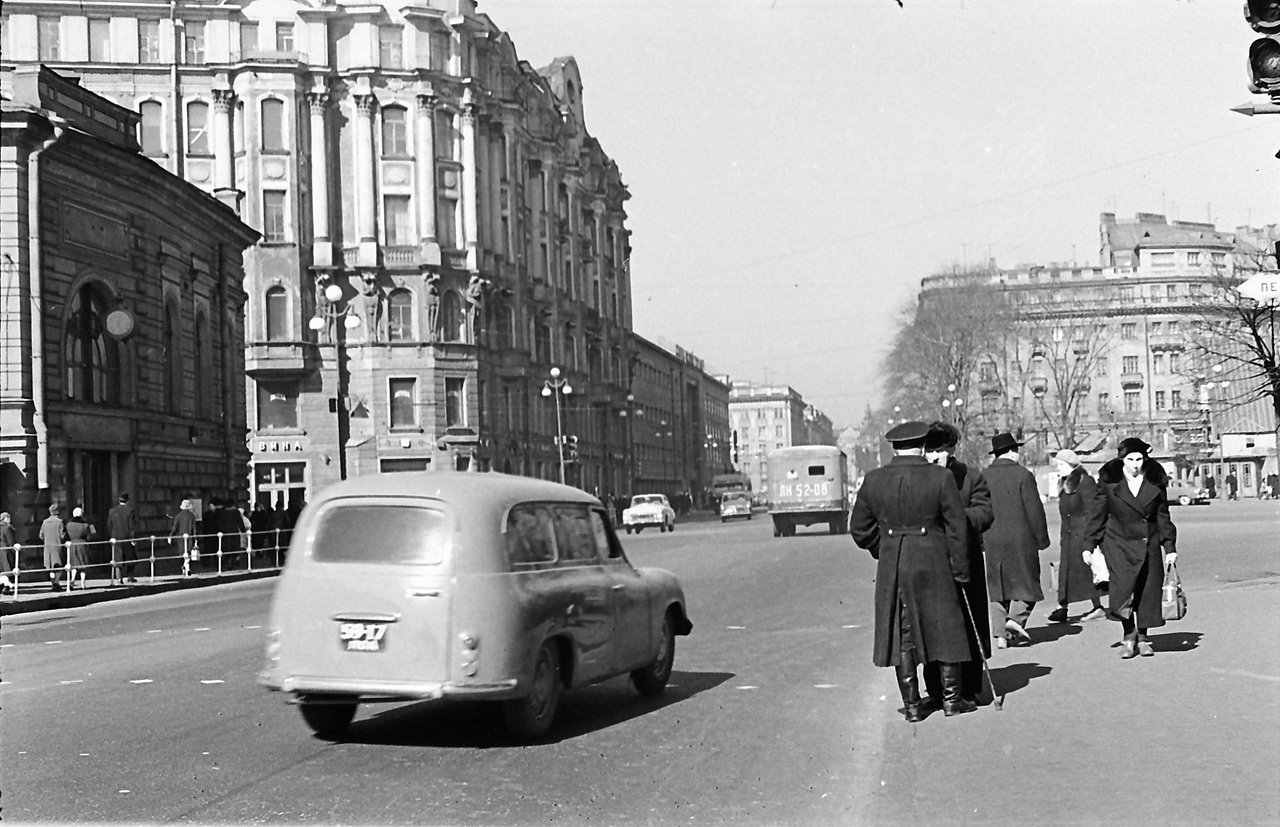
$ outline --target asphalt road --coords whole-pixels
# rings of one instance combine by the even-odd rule
[[[552,736],[535,746],[512,745],[489,706],[424,703],[362,707],[343,743],[314,739],[296,710],[255,684],[272,581],[254,581],[5,618],[0,636],[0,801],[6,821],[152,823],[675,824],[1128,823],[1264,824],[1280,821],[1280,612],[1280,503],[1239,502],[1173,511],[1182,536],[1181,570],[1192,600],[1188,620],[1161,630],[1157,658],[1119,661],[1110,647],[1119,631],[1106,621],[1049,628],[1039,607],[1032,622],[1036,645],[1000,653],[992,667],[1005,706],[947,720],[938,712],[917,726],[902,721],[892,672],[870,666],[872,560],[848,540],[811,529],[793,538],[773,538],[769,521],[683,524],[673,533],[622,537],[632,562],[676,571],[686,589],[695,632],[678,640],[673,684],[659,699],[641,699],[623,679],[567,694]]]

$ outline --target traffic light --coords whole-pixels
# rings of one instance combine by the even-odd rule
[[[575,435],[570,435],[565,438],[567,446],[565,458],[566,462],[577,462],[579,459],[578,444],[578,437]]]
[[[736,430],[734,430],[732,436],[732,461],[734,465],[737,465],[739,461],[739,449],[738,434]]]
[[[1247,0],[1244,10],[1246,19],[1254,30],[1264,35],[1251,44],[1248,55],[1249,73],[1249,91],[1268,95],[1275,99],[1280,98],[1280,40],[1276,40],[1280,32],[1280,3],[1275,0]]]

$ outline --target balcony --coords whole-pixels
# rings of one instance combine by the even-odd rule
[[[419,247],[415,245],[403,245],[401,246],[385,246],[381,248],[383,267],[390,269],[417,269],[419,265]]]
[[[1152,350],[1171,351],[1181,351],[1186,349],[1186,337],[1179,334],[1157,334],[1149,336],[1149,345]]]
[[[256,49],[230,53],[231,63],[251,62],[256,63],[291,64],[308,64],[308,58],[306,54],[298,51],[286,51],[267,49]]]
[[[1120,378],[1121,386],[1126,389],[1132,389],[1144,387],[1145,381],[1144,376],[1140,373],[1123,373]]]
[[[289,342],[274,341],[247,343],[245,373],[254,377],[277,378],[297,378],[313,372],[320,367],[315,344],[308,342]]]

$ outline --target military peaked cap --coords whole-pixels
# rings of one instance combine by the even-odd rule
[[[885,438],[896,447],[901,448],[922,446],[929,430],[928,425],[918,421],[909,421],[896,426],[887,432]]]

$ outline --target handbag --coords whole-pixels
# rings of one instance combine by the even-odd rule
[[[1106,591],[1109,584],[1109,572],[1107,568],[1105,558],[1100,549],[1091,552],[1087,551],[1083,552],[1085,562],[1090,566],[1094,587],[1101,591]]]
[[[1187,599],[1180,580],[1175,564],[1170,564],[1166,569],[1162,593],[1162,616],[1164,620],[1169,621],[1181,620],[1185,617],[1187,609]]]

